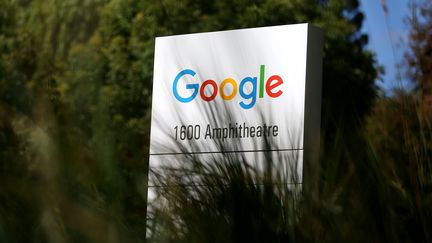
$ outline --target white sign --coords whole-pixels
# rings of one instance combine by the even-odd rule
[[[308,24],[289,25],[162,37],[156,37],[154,71],[150,155],[150,168],[155,169],[163,163],[182,163],[181,157],[187,154],[207,154],[248,152],[251,159],[261,157],[258,153],[265,151],[295,153],[298,171],[301,177],[304,149],[311,148],[311,152],[316,153],[319,146],[321,83],[322,33],[319,29]]]

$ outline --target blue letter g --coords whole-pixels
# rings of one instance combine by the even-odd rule
[[[188,74],[188,75],[195,76],[196,73],[193,70],[187,69],[184,70],[178,73],[173,83],[173,91],[175,98],[179,101],[183,103],[186,103],[191,101],[195,98],[198,93],[199,88],[199,84],[186,84],[186,89],[193,89],[193,92],[191,96],[186,98],[182,97],[178,94],[177,87],[178,82],[181,77]]]

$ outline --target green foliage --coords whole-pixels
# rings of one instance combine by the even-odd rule
[[[432,192],[432,168],[430,163],[432,159],[432,130],[430,122],[424,115],[420,100],[416,95],[407,93],[399,90],[394,97],[380,99],[375,107],[374,115],[370,119],[368,123],[368,131],[370,144],[376,161],[376,169],[379,173],[377,176],[386,192],[381,200],[386,202],[385,208],[392,214],[389,219],[392,223],[388,229],[393,229],[393,233],[401,241],[410,241],[414,239],[419,242],[432,242],[432,237],[429,230],[432,224],[431,204]]]
[[[430,30],[432,27],[432,4],[430,1],[426,1],[419,6],[415,5],[411,6],[413,13],[408,19],[408,21],[411,27],[410,40],[411,38],[410,46],[411,50],[407,55],[409,71],[408,73],[415,83],[420,86],[430,80],[432,75],[431,72],[432,61],[430,56],[431,50],[432,35],[430,34]]]
[[[432,114],[432,57],[432,36],[431,32],[432,26],[432,3],[429,1],[425,1],[419,6],[415,5],[411,6],[413,14],[407,19],[411,27],[410,40],[410,51],[406,55],[406,60],[408,67],[407,71],[409,78],[413,81],[417,93],[421,96],[422,100],[421,104],[424,112],[426,114],[430,117]]]

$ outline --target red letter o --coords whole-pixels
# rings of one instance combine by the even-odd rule
[[[208,102],[209,101],[213,100],[216,97],[218,90],[217,84],[212,80],[206,80],[201,86],[200,91],[200,95],[203,100]],[[204,92],[207,85],[209,85],[213,86],[213,94],[212,92],[211,96],[206,96]]]

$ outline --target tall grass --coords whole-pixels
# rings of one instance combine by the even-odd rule
[[[49,97],[41,94],[34,105],[32,116],[17,112],[4,103],[0,104],[0,125],[2,129],[1,145],[0,196],[0,242],[133,242],[145,240],[145,201],[146,193],[138,194],[139,189],[146,186],[146,176],[140,176],[138,168],[135,177],[125,173],[115,148],[114,134],[111,128],[103,100],[92,117],[92,133],[89,135],[76,127],[76,114],[71,113],[67,107],[61,107],[61,113],[55,112],[54,106]],[[140,226],[133,225],[136,215],[129,215],[138,211],[134,208],[125,209],[131,206],[131,195],[136,203],[142,203],[143,212],[140,218]]]
[[[337,134],[332,150],[321,152],[317,200],[308,197],[292,180],[292,169],[282,162],[297,159],[267,153],[264,167],[257,167],[249,163],[247,155],[230,153],[204,158],[198,155],[185,156],[180,167],[168,168],[161,174],[151,174],[158,183],[153,189],[157,199],[149,203],[149,214],[146,218],[146,191],[147,177],[137,169],[125,170],[119,152],[114,149],[116,135],[105,112],[102,99],[98,112],[94,113],[91,137],[74,128],[74,118],[63,109],[62,114],[56,113],[49,99],[42,98],[33,106],[34,116],[30,117],[8,108],[6,104],[0,104],[1,137],[0,218],[0,242],[143,242],[147,231],[148,242],[431,242],[432,208],[431,129],[430,119],[423,114],[421,104],[414,95],[402,93],[390,98],[379,98],[363,132],[353,134]]]
[[[166,168],[164,175],[158,175],[159,184],[155,189],[160,199],[150,203],[149,238],[150,242],[431,242],[432,211],[431,130],[429,119],[423,115],[420,105],[413,95],[405,94],[387,98],[379,98],[375,106],[374,112],[368,119],[363,130],[352,134],[337,134],[333,151],[322,151],[320,166],[319,197],[315,200],[304,193],[299,193],[301,187],[295,188],[287,184],[283,174],[266,173],[248,166],[243,155],[226,154],[209,162],[197,156],[191,156],[182,160],[184,166],[173,168]],[[280,158],[269,156],[265,162],[271,165],[273,170],[280,172],[284,170]],[[347,143],[349,139],[355,143]]]

